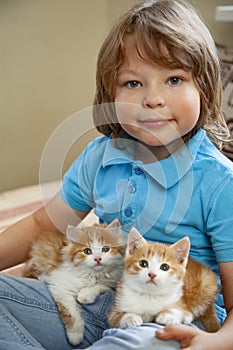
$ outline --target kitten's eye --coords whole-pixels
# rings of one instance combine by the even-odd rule
[[[139,261],[139,266],[143,268],[149,267],[148,266],[148,262],[146,260],[143,260]]]
[[[92,250],[89,248],[85,248],[83,251],[85,255],[89,255],[92,254]]]
[[[168,271],[170,268],[170,266],[168,264],[164,263],[162,265],[161,263],[160,269],[164,271]]]
[[[109,246],[105,246],[102,248],[102,252],[107,253],[110,249],[110,247]]]

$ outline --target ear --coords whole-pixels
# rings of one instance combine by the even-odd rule
[[[180,240],[174,244],[169,247],[174,250],[179,262],[182,264],[186,265],[188,258],[190,247],[190,241],[189,237],[184,237],[184,238]]]
[[[119,219],[116,219],[110,223],[106,228],[108,231],[118,234],[118,235],[122,234],[121,225],[119,221],[117,220]]]
[[[147,243],[146,241],[135,227],[132,227],[129,233],[128,237],[127,250],[128,254],[133,254],[135,250],[139,248]]]
[[[122,229],[120,222],[119,223],[118,219],[116,219],[110,223],[106,228],[108,231],[112,233],[117,235],[117,240],[119,245],[125,247],[126,245],[126,237]]]
[[[78,225],[76,228],[75,226],[68,225],[66,231],[66,236],[69,241],[76,242],[78,241],[78,236],[79,238],[80,232],[81,231]]]
[[[121,227],[121,225],[118,219],[116,219],[110,223],[107,227],[108,230],[109,228],[112,229],[120,229]]]

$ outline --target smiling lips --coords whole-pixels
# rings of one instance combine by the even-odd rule
[[[158,128],[168,125],[173,120],[171,119],[164,119],[161,118],[157,119],[152,119],[140,120],[139,123],[140,124],[145,127],[154,128]]]

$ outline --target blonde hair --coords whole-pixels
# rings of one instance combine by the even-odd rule
[[[221,112],[222,96],[222,90],[219,61],[214,41],[209,31],[201,19],[192,7],[183,1],[165,0],[148,0],[134,6],[121,16],[106,38],[100,50],[97,63],[96,84],[96,91],[93,114],[96,128],[105,135],[115,137],[128,136],[123,130],[117,119],[114,106],[114,95],[118,70],[124,59],[125,52],[124,43],[125,35],[131,34],[138,54],[141,58],[149,59],[161,65],[168,65],[175,68],[182,68],[191,71],[195,82],[200,94],[201,108],[199,119],[193,130],[183,138],[188,141],[201,127],[205,129],[211,140],[220,148],[223,140],[229,137],[229,132]]]

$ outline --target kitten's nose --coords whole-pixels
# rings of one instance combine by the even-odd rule
[[[101,257],[97,257],[93,260],[95,261],[99,264],[101,262],[102,258]]]
[[[148,275],[151,279],[152,281],[156,276],[157,275],[151,272],[149,273],[148,274]]]

